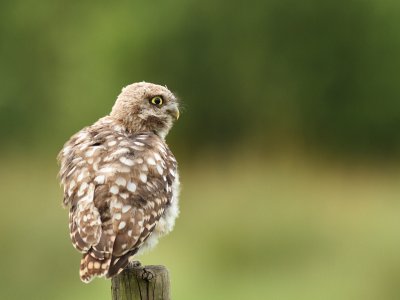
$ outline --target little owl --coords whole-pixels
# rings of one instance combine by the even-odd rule
[[[83,254],[80,265],[80,277],[83,282],[88,282],[96,276],[109,278],[119,273],[127,266],[130,257],[154,246],[160,237],[170,232],[173,228],[175,220],[179,212],[178,205],[179,181],[176,160],[165,142],[165,137],[179,115],[177,98],[165,87],[149,83],[142,82],[132,84],[124,88],[118,97],[109,115],[100,119],[92,125],[83,129],[71,137],[59,154],[58,158],[61,168],[59,175],[64,189],[64,197],[63,204],[69,208],[69,224],[70,236],[74,247]]]

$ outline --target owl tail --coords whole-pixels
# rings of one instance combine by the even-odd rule
[[[130,254],[128,253],[121,257],[117,257],[113,256],[111,260],[111,264],[107,274],[106,273],[106,278],[110,278],[118,274],[123,271],[124,268],[129,264],[129,260]]]
[[[113,256],[112,255],[111,260],[108,271],[106,275],[106,278],[110,278],[120,273],[127,267],[129,263],[129,259],[134,256],[137,252],[139,248],[135,248],[135,249],[130,251],[119,257]]]
[[[85,283],[89,283],[95,276],[100,277],[104,276],[107,272],[110,265],[111,258],[106,258],[102,260],[97,259],[90,255],[90,253],[85,253],[82,258],[81,260],[80,269],[80,276],[81,280]]]

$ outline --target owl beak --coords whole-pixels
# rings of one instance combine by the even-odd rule
[[[178,108],[176,107],[173,108],[173,109],[169,111],[172,116],[175,117],[176,120],[178,120],[180,116],[180,112]]]

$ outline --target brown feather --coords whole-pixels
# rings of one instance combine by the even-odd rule
[[[114,276],[128,264],[129,257],[135,254],[148,240],[164,213],[170,206],[174,195],[171,187],[176,179],[177,163],[162,137],[169,129],[172,123],[168,115],[161,115],[161,110],[150,110],[145,113],[143,109],[139,109],[136,105],[149,105],[146,99],[152,95],[149,91],[139,94],[128,89],[123,91],[118,99],[111,115],[101,119],[94,124],[81,130],[68,141],[58,156],[61,166],[59,175],[64,188],[64,205],[70,206],[70,237],[75,248],[84,253],[81,263],[81,279],[87,283],[95,276]],[[166,88],[157,86],[153,90],[166,98],[167,104],[176,100]],[[130,101],[129,98],[141,94],[145,102]],[[138,88],[145,88],[141,84]]]

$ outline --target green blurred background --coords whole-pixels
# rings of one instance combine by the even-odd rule
[[[171,272],[173,299],[400,299],[400,184],[399,152],[400,148],[400,2],[392,0],[333,0],[209,1],[180,0],[166,1],[17,1],[5,0],[0,2],[0,187],[1,191],[0,230],[0,299],[110,299],[110,282],[100,279],[86,286],[78,278],[79,255],[72,247],[68,237],[67,212],[61,208],[62,195],[56,176],[58,170],[55,158],[62,145],[73,133],[108,113],[121,88],[130,83],[143,80],[166,85],[183,99],[183,115],[168,137],[168,142],[179,160],[182,180],[181,215],[172,234],[164,238],[154,251],[139,258],[145,264],[165,264]]]

